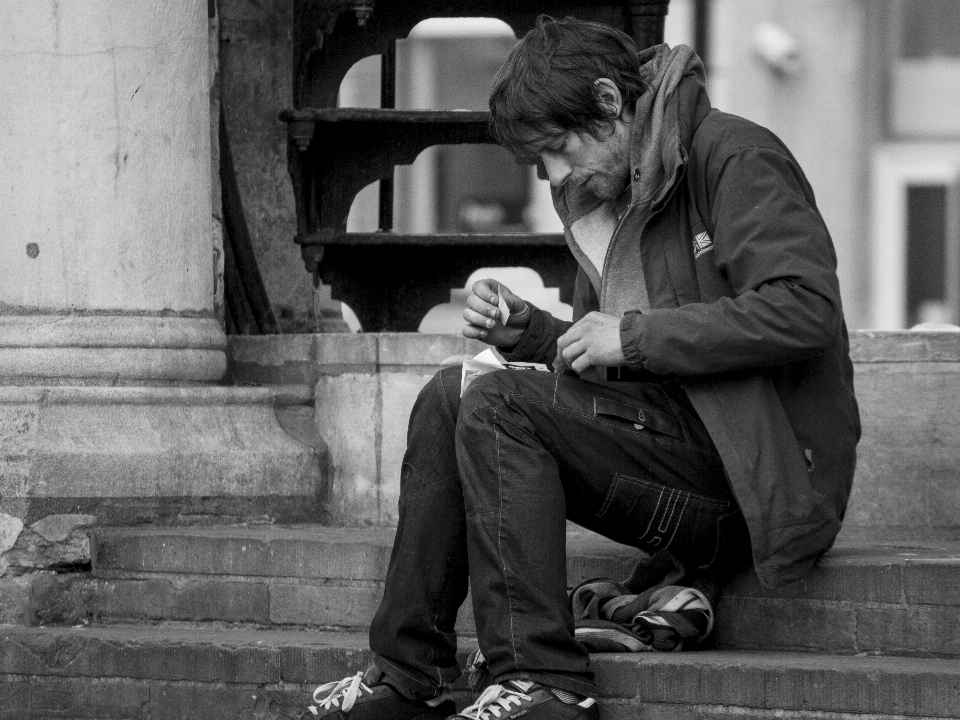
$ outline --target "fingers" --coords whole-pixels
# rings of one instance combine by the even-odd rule
[[[589,346],[583,339],[575,341],[568,345],[561,351],[561,355],[566,365],[575,372],[579,374],[587,369],[593,364],[590,359],[589,350]]]
[[[489,329],[494,327],[497,322],[496,318],[490,316],[490,313],[479,312],[467,306],[462,313],[463,319],[469,324],[481,328],[485,328]]]
[[[475,282],[471,289],[473,295],[494,306],[498,304],[501,292],[505,291],[509,294],[509,290],[504,287],[496,280],[486,278]]]
[[[466,301],[467,306],[461,315],[467,324],[462,329],[462,335],[470,339],[475,339],[494,344],[503,340],[503,327],[498,327],[501,313],[498,307],[502,287],[496,280],[484,279],[473,284]]]
[[[564,350],[582,337],[584,333],[584,327],[583,318],[572,325],[563,335],[558,338],[557,343],[558,350],[562,352]]]
[[[499,317],[500,313],[497,306],[484,301],[478,295],[470,294],[467,299],[467,307],[463,310],[462,315],[463,319],[469,324],[481,328],[491,329],[500,321]]]
[[[472,286],[471,291],[467,298],[467,304],[469,308],[479,315],[496,319],[514,326],[525,326],[529,312],[529,307],[526,302],[501,283],[493,279],[486,278],[478,281]],[[506,313],[502,309],[502,305],[506,306]],[[508,321],[515,316],[517,316],[513,322]]]
[[[489,332],[484,328],[469,324],[466,324],[461,330],[461,334],[468,339],[485,340]]]
[[[498,295],[486,292],[483,294],[478,294],[475,290],[467,296],[466,303],[469,309],[481,315],[488,317],[496,317],[498,308]]]
[[[468,297],[467,300],[468,305],[477,312],[495,317],[490,311],[491,309],[495,310],[499,304],[501,292],[505,290],[497,281],[490,279],[485,279],[475,282]]]
[[[594,334],[598,313],[589,313],[572,325],[557,341],[557,347],[568,367],[578,374],[597,364],[596,359],[593,354],[595,340]]]

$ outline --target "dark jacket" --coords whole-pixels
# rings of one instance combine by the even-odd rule
[[[640,54],[651,86],[640,100],[632,132],[631,159],[637,169],[631,203],[611,243],[600,288],[583,268],[578,274],[574,305],[574,320],[593,310],[610,311],[618,295],[637,295],[628,278],[643,278],[650,307],[642,312],[626,312],[621,323],[621,344],[630,367],[653,375],[679,378],[720,453],[733,490],[749,527],[755,568],[764,587],[778,587],[803,577],[835,540],[851,490],[860,427],[832,242],[805,176],[793,156],[773,133],[751,122],[710,108],[698,58],[661,46]],[[529,328],[510,356],[549,362],[556,353],[555,340],[571,325],[535,309]],[[595,203],[559,196],[555,201],[579,260],[569,226]],[[676,80],[669,89],[663,78],[673,70]]]

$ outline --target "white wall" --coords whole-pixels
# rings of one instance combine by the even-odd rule
[[[867,104],[868,11],[862,0],[713,0],[713,35],[710,89],[713,106],[748,118],[770,128],[788,145],[807,174],[836,245],[841,287],[849,326],[862,328],[868,321],[868,278],[869,256],[868,155],[873,139],[869,130],[879,111],[879,98],[873,106]],[[800,56],[795,74],[779,75],[756,52],[757,31],[765,22],[773,24],[795,39]]]

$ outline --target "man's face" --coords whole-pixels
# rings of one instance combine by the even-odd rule
[[[560,136],[537,143],[533,149],[545,166],[551,185],[557,188],[567,184],[583,186],[601,199],[615,200],[630,182],[629,126],[618,118],[614,123],[614,132],[597,138],[588,133],[567,132]]]

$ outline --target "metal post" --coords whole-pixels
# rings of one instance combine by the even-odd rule
[[[639,49],[644,49],[663,42],[664,34],[664,21],[668,10],[669,0],[630,0],[625,10],[628,31],[636,43]]]
[[[381,57],[381,108],[393,109],[396,104],[396,41],[392,39],[388,43],[387,50]],[[379,185],[379,230],[385,232],[392,231],[393,225],[394,179],[391,171],[391,177],[381,179]]]
[[[699,56],[709,77],[710,27],[710,0],[694,0],[694,48]]]

